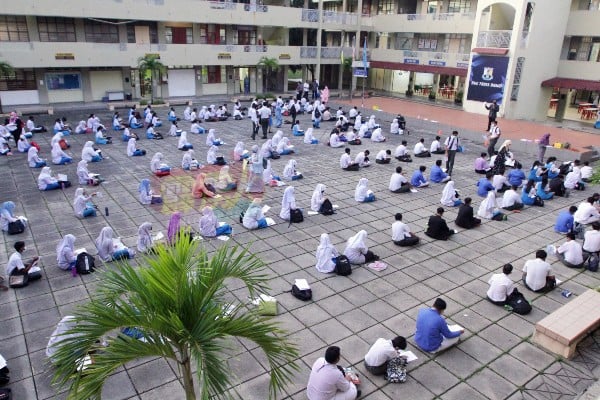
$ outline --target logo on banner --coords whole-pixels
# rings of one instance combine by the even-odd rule
[[[493,72],[494,72],[494,68],[492,67],[484,67],[484,70],[482,75],[482,79],[486,81],[490,81],[494,79]]]

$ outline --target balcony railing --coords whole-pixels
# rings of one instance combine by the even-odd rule
[[[342,48],[338,47],[321,47],[321,59],[341,59]],[[300,56],[303,58],[317,58],[318,50],[317,46],[303,46],[300,50]],[[344,47],[343,52],[345,57],[352,57],[352,49],[348,47]],[[360,54],[362,55],[362,49]]]
[[[319,20],[319,15],[318,10],[310,9],[302,9],[302,21],[311,22],[318,22]]]
[[[500,48],[509,48],[511,40],[511,30],[498,30],[496,31],[479,31],[477,39],[477,47]]]
[[[442,52],[415,51],[409,50],[404,50],[402,54],[406,57],[413,58],[423,58],[439,60],[443,60],[448,58],[448,53]]]
[[[235,3],[228,1],[222,2],[224,1],[209,1],[210,5],[210,8],[214,9],[235,10],[237,9],[237,3]]]
[[[443,13],[419,14],[399,14],[399,17],[405,19],[409,21],[423,21],[427,20],[432,21],[442,21],[451,20],[466,19],[471,20],[475,19],[475,13],[469,12],[463,13]]]
[[[268,12],[268,6],[266,5],[246,4],[244,4],[244,9],[245,11],[256,12]]]
[[[356,25],[358,22],[358,14],[354,13],[341,12],[327,11],[323,11],[323,22],[326,23],[338,24],[349,25]]]

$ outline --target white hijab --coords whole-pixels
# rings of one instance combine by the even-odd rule
[[[67,156],[61,148],[59,143],[58,142],[52,145],[51,155],[53,160],[58,159],[59,159],[64,156]]]
[[[368,249],[365,242],[367,238],[367,232],[364,230],[360,230],[357,234],[353,236],[348,239],[346,244],[346,248],[357,249]]]
[[[187,133],[186,131],[182,131],[178,142],[178,149],[182,149],[184,146],[189,145],[189,143],[187,139]]]
[[[366,178],[361,178],[358,183],[355,190],[355,200],[358,202],[363,202],[367,196],[368,188],[368,179]]]
[[[269,183],[272,179],[273,175],[273,173],[270,160],[268,159],[266,159],[266,168],[264,168],[263,173],[263,180],[265,183]]]
[[[155,172],[159,169],[163,159],[163,157],[162,153],[158,152],[156,152],[151,161],[151,168],[152,172]]]
[[[384,140],[383,139],[383,137],[381,128],[376,128],[372,134],[371,140],[376,142]]]
[[[477,213],[481,218],[490,219],[493,217],[494,210],[497,208],[495,190],[490,190],[487,194],[487,196],[481,203]]]
[[[281,207],[280,218],[288,220],[290,217],[290,211],[292,208],[296,208],[294,190],[294,186],[290,186],[285,189],[282,200]]]
[[[150,222],[143,222],[138,229],[138,242],[137,246],[139,251],[143,252],[147,250],[152,246],[153,240],[151,235],[152,225]]]
[[[307,144],[311,144],[312,140],[314,139],[313,132],[313,128],[311,127],[306,130],[303,141]]]
[[[80,160],[82,161],[79,161],[77,167],[77,171],[78,175],[85,172],[86,176],[89,175],[88,166],[88,162],[84,160]]]
[[[326,273],[330,273],[335,269],[335,265],[331,258],[337,255],[337,252],[335,248],[332,244],[328,234],[323,232],[320,237],[320,243],[317,249],[316,254],[316,268],[319,272]]]
[[[61,320],[51,335],[48,343],[46,349],[46,357],[52,358],[58,349],[57,346],[60,342],[66,339],[75,337],[81,334],[74,334],[64,335],[67,331],[75,327],[77,323],[74,316],[64,316]]]
[[[440,200],[442,205],[451,207],[454,206],[455,196],[455,188],[454,181],[450,180],[451,181],[448,181],[444,187],[442,194],[441,200]]]
[[[63,250],[66,248],[71,249],[69,250],[74,251],[74,244],[76,239],[74,235],[70,234],[68,234],[63,237],[62,241],[58,244],[56,248],[57,256],[57,261],[60,265],[61,262],[67,264],[71,262],[71,260],[63,260],[62,257]]]
[[[240,157],[243,155],[244,151],[244,143],[240,141],[239,143],[238,141],[234,149],[234,154],[238,156],[236,157]]]
[[[311,198],[311,210],[316,211],[318,212],[324,200],[324,193],[326,189],[326,185],[318,183],[316,186]]]
[[[269,139],[262,145],[261,150],[262,157],[267,158],[269,157],[272,150],[272,141],[273,140]]]
[[[38,177],[38,184],[42,184],[43,183],[44,185],[50,181],[48,180],[54,180],[54,179],[51,174],[52,174],[51,168],[46,166],[47,167],[43,167]]]
[[[214,141],[216,140],[215,137],[215,129],[211,128],[212,129],[209,129],[206,139],[206,145],[208,146],[212,146]]]
[[[53,146],[61,140],[62,140],[64,136],[62,132],[58,132],[52,137],[51,141],[51,145]]]
[[[38,155],[38,151],[36,147],[32,146],[31,146],[28,151],[28,162],[30,163],[34,163],[37,161]]]
[[[91,141],[87,141],[84,145],[83,149],[82,150],[82,159],[83,159],[89,162],[92,161],[92,157],[96,156],[99,154],[94,150],[93,146],[93,142]]]
[[[73,205],[75,212],[76,215],[81,216],[86,207],[87,202],[87,198],[84,194],[84,189],[82,188],[77,188],[75,192],[74,200]]]
[[[136,150],[136,140],[135,138],[131,138],[128,140],[127,149],[127,155],[129,156],[133,156],[133,155]]]
[[[207,153],[207,162],[208,164],[212,164],[216,163],[217,157],[217,146],[212,145],[209,149]]]
[[[296,166],[297,164],[295,159],[290,159],[292,160],[289,160],[284,169],[283,174],[284,178],[288,179],[292,179],[292,178],[296,173]]]
[[[185,168],[183,167],[188,166],[189,167],[191,163],[194,158],[194,150],[190,149],[188,151],[184,153],[182,160],[182,168]]]
[[[112,227],[104,227],[95,241],[95,244],[97,248],[99,257],[103,260],[110,259],[110,254],[106,253],[106,249],[104,245],[106,242],[110,242],[110,245],[112,249],[112,244],[114,233]]]
[[[280,130],[279,130],[273,135],[272,140],[272,145],[276,147],[279,143],[283,136],[283,132]]]

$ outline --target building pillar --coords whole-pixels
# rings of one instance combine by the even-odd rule
[[[75,27],[75,31],[76,41],[79,42],[86,42],[85,35],[84,19],[75,19],[74,23]]]
[[[26,22],[28,31],[29,39],[30,42],[38,42],[40,41],[39,36],[39,32],[37,22],[37,18],[34,16],[26,16]]]
[[[432,89],[432,93],[437,97],[440,81],[440,74],[434,74],[433,85]]]
[[[45,69],[35,69],[34,72],[36,79],[38,93],[40,104],[49,104],[49,99],[48,92],[45,79]]]
[[[318,16],[319,20],[317,32],[317,56],[314,80],[320,80],[321,66],[321,51],[323,23],[322,21],[323,17],[323,0],[319,0],[318,7]]]
[[[83,100],[85,103],[94,101],[93,100],[92,95],[91,83],[91,79],[90,72],[89,68],[81,68],[80,72],[81,72],[82,89],[83,95]]]
[[[414,89],[416,77],[416,72],[412,71],[409,72],[409,76],[408,91],[411,91],[409,92],[414,93]]]

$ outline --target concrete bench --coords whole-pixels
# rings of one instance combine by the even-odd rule
[[[16,108],[15,110],[19,115],[26,116],[36,114],[44,114],[53,115],[54,113],[54,108],[50,106],[48,106],[38,105],[40,106],[20,107]]]
[[[187,106],[192,106],[193,103],[192,100],[186,98],[182,99],[181,98],[177,98],[175,99],[170,99],[165,103],[167,107],[174,106],[186,105]]]
[[[572,300],[544,318],[536,324],[533,337],[533,341],[542,347],[550,351],[566,358],[570,358],[574,355],[577,344],[586,336],[600,326],[600,292],[590,289]]]

